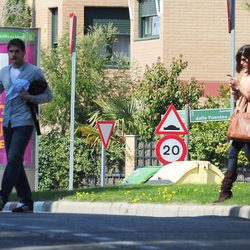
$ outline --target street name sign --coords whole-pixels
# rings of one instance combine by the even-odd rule
[[[215,121],[222,121],[229,120],[230,114],[230,109],[228,108],[222,108],[218,109],[207,109],[191,110],[190,113],[190,122],[198,122]]]

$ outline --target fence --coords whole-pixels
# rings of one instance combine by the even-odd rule
[[[136,137],[135,140],[136,140],[135,155],[135,169],[146,166],[149,166],[160,165],[158,158],[157,160],[155,149],[157,141],[146,142],[142,140],[138,137]]]
[[[125,163],[125,176],[127,176],[131,173],[137,168],[138,168],[146,166],[161,165],[160,164],[156,156],[155,147],[157,142],[146,142],[140,139],[140,137],[136,135],[126,135],[125,138],[126,138]]]

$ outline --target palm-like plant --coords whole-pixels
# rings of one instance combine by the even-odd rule
[[[122,137],[126,134],[132,134],[136,132],[136,128],[134,124],[134,120],[133,115],[136,110],[136,105],[135,100],[127,97],[114,96],[107,100],[103,100],[103,99],[95,101],[99,108],[99,109],[91,113],[91,115],[89,119],[90,125],[82,125],[78,127],[77,131],[81,133],[84,137],[88,139],[89,142],[95,144],[97,141],[97,137],[99,137],[98,133],[96,129],[96,122],[100,120],[115,120],[115,134],[120,137]]]
[[[134,133],[135,130],[134,123],[133,115],[136,110],[135,100],[130,98],[124,97],[116,96],[114,97],[113,97],[109,100],[97,100],[96,103],[100,108],[100,111],[97,111],[93,112],[89,120],[91,125],[93,126],[96,122],[98,120],[113,120],[115,121],[116,129],[117,134],[122,136],[125,134],[129,134]]]

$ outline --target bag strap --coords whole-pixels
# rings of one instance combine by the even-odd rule
[[[28,103],[29,106],[31,111],[32,118],[34,122],[35,128],[36,126],[37,135],[41,135],[41,133],[39,121],[37,118],[38,110],[38,105],[36,105],[32,103]]]
[[[242,113],[247,112],[247,108],[249,104],[248,100],[243,96],[241,96],[237,101],[236,103],[235,112],[240,112]]]

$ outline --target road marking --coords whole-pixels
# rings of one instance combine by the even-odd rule
[[[92,237],[93,235],[86,233],[75,233],[71,235],[74,235],[72,236],[83,237]]]
[[[47,231],[55,233],[70,233],[70,231],[69,230],[59,229],[51,229],[47,230]]]
[[[33,230],[40,229],[47,229],[45,227],[37,226],[24,226],[25,228],[30,229],[35,229]]]
[[[114,239],[107,237],[106,237],[93,237],[94,240],[103,241],[110,241]]]
[[[109,227],[107,228],[113,231],[126,232],[136,232],[138,231],[124,228],[111,227]]]

